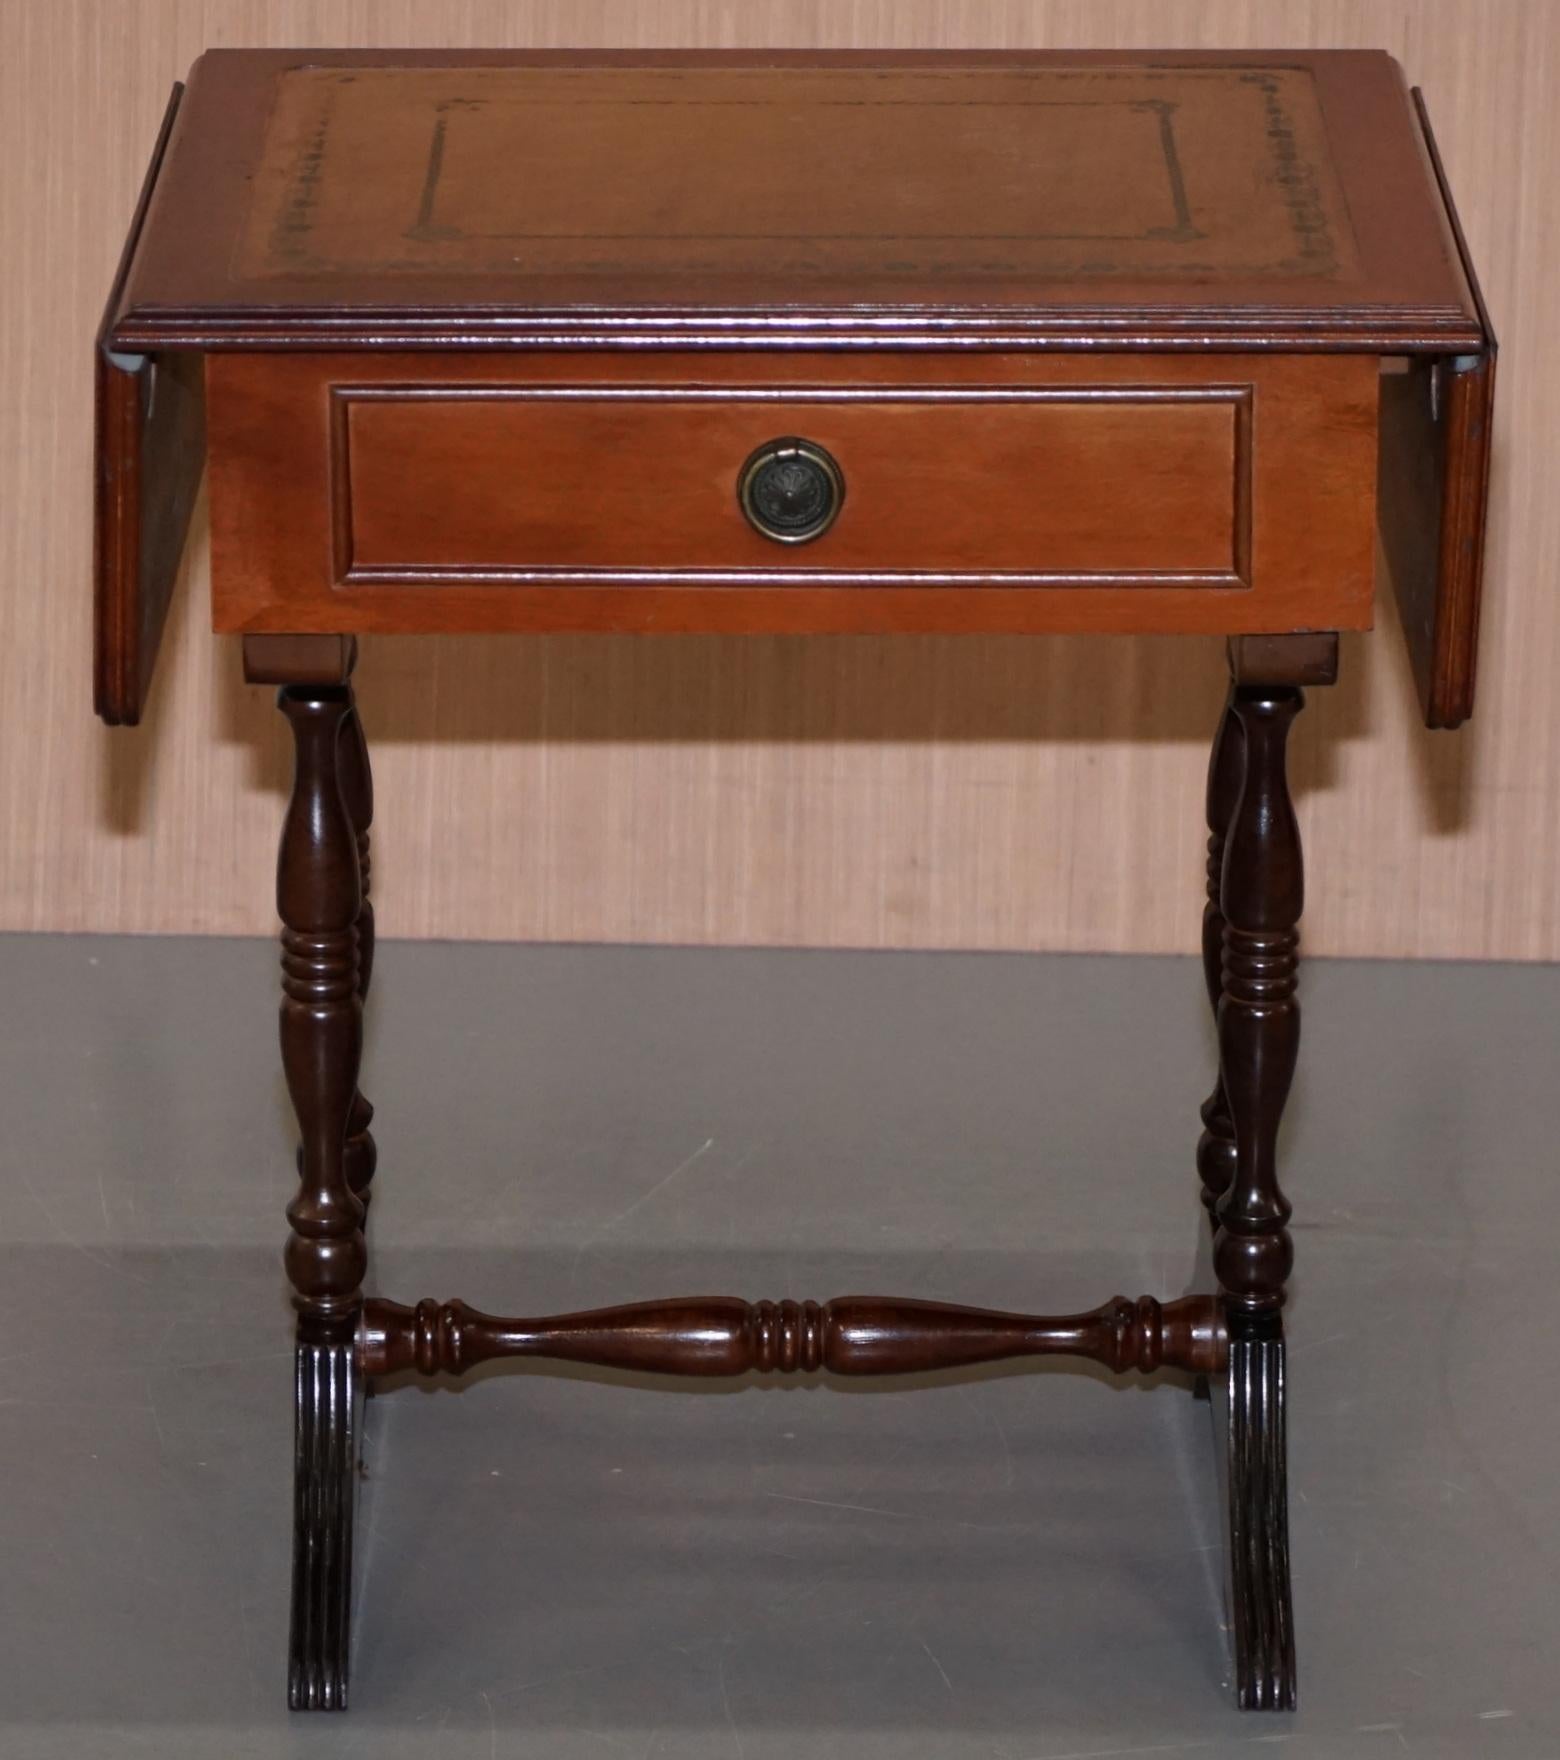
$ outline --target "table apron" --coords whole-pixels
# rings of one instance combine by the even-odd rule
[[[223,354],[208,358],[214,626],[220,631],[330,633],[598,630],[749,633],[1260,632],[1369,627],[1373,584],[1378,370],[1373,356],[784,356],[657,356],[640,360],[554,351],[510,355]],[[844,486],[838,517],[811,543],[781,543],[750,525],[735,490],[744,461],[770,440],[799,435],[837,461]]]

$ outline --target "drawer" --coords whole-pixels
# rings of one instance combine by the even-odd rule
[[[218,629],[314,631],[563,629],[790,630],[1252,630],[1361,627],[1370,620],[1377,369],[1371,357],[689,356],[599,354],[502,356],[212,356],[209,375],[215,609]]]
[[[343,579],[367,581],[436,574],[591,580],[650,572],[696,579],[766,571],[805,579],[935,575],[978,583],[997,575],[1023,581],[1192,579],[1231,586],[1248,578],[1249,394],[1245,389],[991,390],[859,388],[776,399],[757,391],[632,386],[480,389],[438,386],[341,389],[333,461],[345,484],[338,535]],[[799,541],[758,531],[738,503],[743,464],[773,440],[800,437],[801,494],[816,484],[820,509],[837,496],[838,512],[821,535]],[[838,488],[827,485],[827,461],[838,469]]]

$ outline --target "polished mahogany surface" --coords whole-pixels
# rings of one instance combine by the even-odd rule
[[[1384,53],[666,53],[646,55],[216,50],[197,63],[114,327],[120,346],[433,338],[462,340],[684,333],[705,339],[936,334],[1073,342],[1106,338],[1439,349],[1478,345],[1481,325],[1399,69]]]

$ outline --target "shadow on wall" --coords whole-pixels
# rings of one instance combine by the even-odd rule
[[[1204,747],[1211,739],[1224,689],[1223,644],[1215,638],[1120,636],[561,636],[402,636],[365,639],[355,680],[372,744],[401,743],[951,742],[1187,743]],[[1419,713],[1390,594],[1380,593],[1378,638],[1344,637],[1339,685],[1309,693],[1311,709],[1293,749],[1292,782],[1297,797],[1336,785],[1338,744],[1365,736],[1371,689],[1398,692],[1414,722]],[[209,654],[217,670],[218,737],[252,752],[254,785],[283,796],[290,785],[289,757],[275,723],[271,689],[244,684],[236,641],[227,639]],[[166,678],[157,678],[142,726],[103,735],[102,820],[118,835],[135,835],[144,824],[151,767],[165,739]],[[1425,736],[1415,741],[1424,818],[1435,836],[1452,835],[1467,824],[1471,803],[1471,745],[1467,737]],[[192,663],[180,618],[170,615],[159,674]],[[197,507],[183,573],[205,549],[207,515],[204,495]]]

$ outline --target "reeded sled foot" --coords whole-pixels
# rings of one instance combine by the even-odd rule
[[[362,1433],[363,1385],[352,1344],[312,1344],[299,1340],[296,1353],[294,1550],[289,1659],[289,1706],[295,1710],[343,1710],[347,1707],[352,1598],[354,1516]]]
[[[1241,1337],[1232,1328],[1227,1376],[1214,1384],[1215,1447],[1222,1463],[1221,1485],[1226,1544],[1226,1589],[1237,1702],[1242,1710],[1294,1710],[1297,1688],[1288,1545],[1285,1411],[1285,1348],[1281,1330],[1274,1323],[1268,1337]]]

